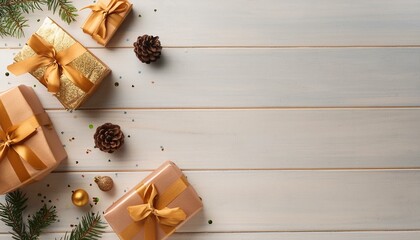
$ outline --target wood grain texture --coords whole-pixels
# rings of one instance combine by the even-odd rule
[[[0,39],[0,92],[20,84],[33,85],[55,126],[70,157],[55,172],[39,182],[24,188],[30,197],[30,209],[37,208],[43,202],[57,206],[61,221],[48,229],[49,234],[41,239],[51,240],[61,236],[88,210],[101,212],[162,162],[169,159],[179,164],[204,200],[205,209],[170,239],[177,240],[252,240],[256,239],[297,240],[412,240],[420,238],[420,151],[418,144],[420,137],[420,0],[261,0],[198,1],[190,0],[133,0],[134,8],[107,48],[100,46],[80,29],[90,10],[80,11],[76,23],[67,25],[47,11],[30,14],[26,37],[18,40],[10,38]],[[51,16],[78,40],[111,67],[113,72],[84,106],[85,110],[65,112],[60,104],[29,74],[17,77],[8,74],[6,67],[47,15]],[[126,144],[122,150],[111,155],[93,148],[93,134],[96,127],[106,121],[121,125],[126,136]],[[132,43],[142,34],[159,35],[164,47],[162,60],[152,65],[141,64],[132,51]],[[70,201],[71,190],[85,188],[91,197],[99,197],[99,204],[77,209]],[[95,175],[111,175],[117,187],[109,193],[100,192],[93,181]],[[7,227],[0,223],[0,239],[10,239]],[[78,10],[95,1],[73,0]],[[104,240],[117,239],[109,227]]]
[[[140,63],[131,49],[92,49],[96,55],[112,68],[113,72],[101,85],[97,91],[83,107],[87,108],[195,108],[266,107],[316,107],[383,106],[420,106],[420,82],[418,77],[420,73],[420,48],[373,48],[345,49],[327,48],[325,49],[164,49],[162,61],[153,66]],[[12,63],[13,55],[18,50],[0,50],[0,73],[1,77],[0,86],[1,91],[18,84],[36,85],[36,90],[46,108],[62,108],[59,102],[51,96],[41,84],[29,74],[16,77],[11,74],[6,76],[6,66]],[[116,88],[115,83],[120,84]],[[124,66],[120,65],[123,60]]]
[[[418,206],[420,199],[420,170],[356,171],[284,171],[268,170],[266,171],[184,171],[189,180],[203,200],[204,210],[183,226],[178,232],[218,232],[291,231],[384,230],[420,230],[420,210]],[[77,222],[77,218],[87,210],[102,212],[116,199],[143,179],[148,172],[86,173],[53,173],[40,182],[24,189],[31,198],[29,205],[33,207],[50,200],[60,214],[60,223],[55,224],[48,229],[53,232],[64,231]],[[71,189],[84,188],[89,192],[91,197],[99,197],[99,203],[91,208],[80,209],[71,204]],[[110,174],[114,179],[116,188],[110,193],[101,192],[92,181],[95,175]],[[8,229],[2,225],[0,231],[5,233]],[[213,224],[208,224],[208,220],[212,220]],[[156,167],[161,163],[155,162]]]
[[[61,111],[49,111],[52,120],[69,155],[69,159],[59,167],[60,171],[82,171],[154,169],[156,162],[169,159],[179,162],[187,169],[256,169],[279,168],[377,168],[420,167],[418,143],[420,139],[420,132],[413,129],[420,129],[420,109],[373,109],[311,110],[300,110],[146,110],[94,111],[76,111],[72,113]],[[97,126],[106,122],[119,123],[126,135],[125,147],[120,151],[113,154],[103,153],[94,148],[93,135]]]
[[[257,239],[272,240],[338,240],[336,239],[345,240],[352,240],[356,239],[361,240],[418,240],[420,233],[416,231],[412,232],[404,232],[398,231],[396,232],[369,232],[355,233],[351,232],[335,233],[321,233],[317,232],[301,233],[277,233],[279,232],[271,233],[175,233],[171,236],[170,240],[183,240],[187,239],[192,240],[253,240]],[[42,234],[42,240],[56,240],[63,236],[63,234]],[[104,233],[102,240],[115,240],[117,236],[113,233]],[[11,235],[0,235],[0,240],[11,240]]]
[[[110,46],[125,47],[131,47],[137,36],[145,34],[159,35],[164,46],[320,46],[377,45],[420,45],[420,3],[416,0],[369,0],[340,1],[330,0],[266,0],[257,2],[253,1],[233,0],[226,1],[220,0],[204,1],[179,0],[175,2],[162,0],[133,1],[133,10],[110,43]],[[69,25],[59,21],[67,30],[86,45],[90,47],[100,47],[90,37],[82,32],[80,28],[89,13],[88,9],[80,12],[76,23]],[[37,19],[43,19],[47,13],[41,12],[31,16],[29,23],[31,28],[26,31],[28,37],[40,24]],[[2,46],[15,47],[23,44],[27,40],[4,39]],[[94,1],[75,1],[78,10]],[[55,15],[53,19],[60,20]]]

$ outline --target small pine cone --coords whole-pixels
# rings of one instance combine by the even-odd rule
[[[123,145],[124,141],[124,135],[122,131],[121,130],[120,126],[109,123],[105,123],[97,128],[95,134],[94,133],[95,147],[96,147],[105,152],[112,153],[116,150],[117,150]]]
[[[162,47],[158,36],[155,37],[151,35],[144,35],[138,37],[136,42],[132,45],[134,45],[134,52],[141,62],[149,64],[152,62],[154,62],[160,58]]]

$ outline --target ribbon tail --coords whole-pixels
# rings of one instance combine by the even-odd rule
[[[24,182],[29,179],[30,179],[30,175],[20,158],[20,157],[17,152],[16,153],[13,149],[9,149],[7,152],[7,157],[12,167],[20,181],[20,182]]]
[[[60,70],[58,64],[54,64],[54,65],[47,68],[44,74],[43,79],[44,82],[47,87],[48,91],[53,93],[57,93],[59,91],[60,87],[60,75],[61,77]]]
[[[23,60],[12,64],[7,67],[9,71],[16,75],[20,75],[27,72],[31,72],[41,67],[49,64],[53,62],[51,58],[50,54],[53,50],[53,46],[46,41],[42,39],[39,35],[35,33],[30,38],[28,41],[28,44],[36,54],[36,55]]]
[[[144,232],[145,240],[156,240],[156,221],[154,217],[148,217],[145,221],[144,228]]]
[[[58,53],[56,57],[58,62],[62,68],[62,73],[68,77],[74,84],[82,90],[87,93],[91,90],[94,85],[90,80],[85,77],[82,73],[75,69],[69,64],[75,59],[83,54],[87,51],[80,43],[76,43],[67,49]]]
[[[108,18],[103,18],[98,26],[96,30],[93,34],[94,35],[96,35],[103,39],[105,39],[107,32],[107,27],[106,27],[108,19],[106,19]],[[107,17],[109,18],[111,16]]]
[[[160,210],[156,210],[155,214],[158,218],[159,223],[164,225],[171,226],[175,226],[179,224],[181,222],[186,219],[186,215],[184,211],[180,208],[179,207],[175,208],[171,208],[165,207],[166,208]]]
[[[89,5],[80,9],[79,11],[90,8],[91,9],[93,10],[97,8],[96,6],[98,5],[94,4],[91,4],[93,5]]]
[[[1,147],[0,156],[0,160],[2,160],[7,156],[8,148],[7,146],[3,144]]]
[[[52,61],[46,57],[40,55],[37,55],[33,56],[18,62],[16,62],[6,67],[12,73],[17,76],[26,73],[34,71],[41,67],[46,65],[50,63]]]
[[[22,144],[18,145],[13,145],[12,148],[19,156],[31,165],[34,169],[38,170],[42,170],[47,168],[47,167],[37,155],[28,147]]]
[[[78,87],[83,91],[86,93],[90,92],[90,91],[94,85],[94,84],[85,77],[84,78],[83,74],[73,68],[73,67],[66,65],[67,66],[63,66],[63,73]]]
[[[107,35],[107,27],[108,29],[109,25],[116,26],[122,21],[122,17],[119,15],[114,13],[107,16],[107,17],[103,19],[97,28],[93,35],[99,36],[100,38],[105,39]]]

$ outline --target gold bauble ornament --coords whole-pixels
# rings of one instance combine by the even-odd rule
[[[82,207],[89,203],[89,196],[87,192],[85,190],[81,189],[78,189],[74,191],[72,195],[72,201],[75,206]]]
[[[99,188],[103,191],[110,191],[113,187],[113,181],[111,177],[107,176],[96,176],[94,179],[94,180],[97,184]]]

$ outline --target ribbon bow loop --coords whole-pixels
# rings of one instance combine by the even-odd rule
[[[159,200],[158,192],[154,184],[149,184],[146,188],[144,192],[139,193],[143,199],[145,203],[140,205],[132,206],[127,207],[128,212],[130,217],[136,222],[140,222],[144,224],[145,232],[145,240],[156,240],[156,221],[161,225],[162,229],[175,227],[181,222],[186,219],[186,213],[182,209],[178,207],[174,208],[163,207],[162,209],[157,209],[155,206]]]
[[[8,70],[16,75],[19,75],[28,72],[32,72],[42,67],[46,67],[44,74],[40,80],[43,84],[47,86],[49,92],[56,93],[60,90],[60,78],[63,73],[78,87],[85,92],[89,92],[93,85],[94,84],[85,77],[81,73],[68,64],[87,51],[78,41],[68,48],[58,53],[53,46],[37,34],[33,34],[27,44],[32,48],[36,55],[8,66]]]
[[[185,212],[180,208],[179,207],[173,208],[164,207],[166,208],[159,210],[155,210],[154,215],[158,217],[157,218],[159,223],[168,226],[175,226],[177,225],[184,220],[185,220],[186,216]]]
[[[130,6],[126,0],[111,0],[106,6],[103,2],[99,1],[98,3],[84,7],[81,10],[88,8],[90,8],[93,12],[91,16],[83,26],[83,31],[94,37],[97,35],[98,36],[103,39],[105,39],[107,35],[107,23],[116,26],[122,21],[122,17],[119,14],[124,12],[128,10]]]
[[[154,206],[154,202],[158,194],[157,190],[154,184],[152,184],[147,187],[143,198],[146,203],[144,204],[133,206],[129,206],[127,209],[131,218],[135,221],[141,221],[151,216],[155,216],[159,223],[165,225],[170,226],[174,226],[178,225],[181,221],[185,220],[186,216],[185,212],[181,209],[179,207],[175,208],[170,208],[166,207],[162,209],[156,209]]]

